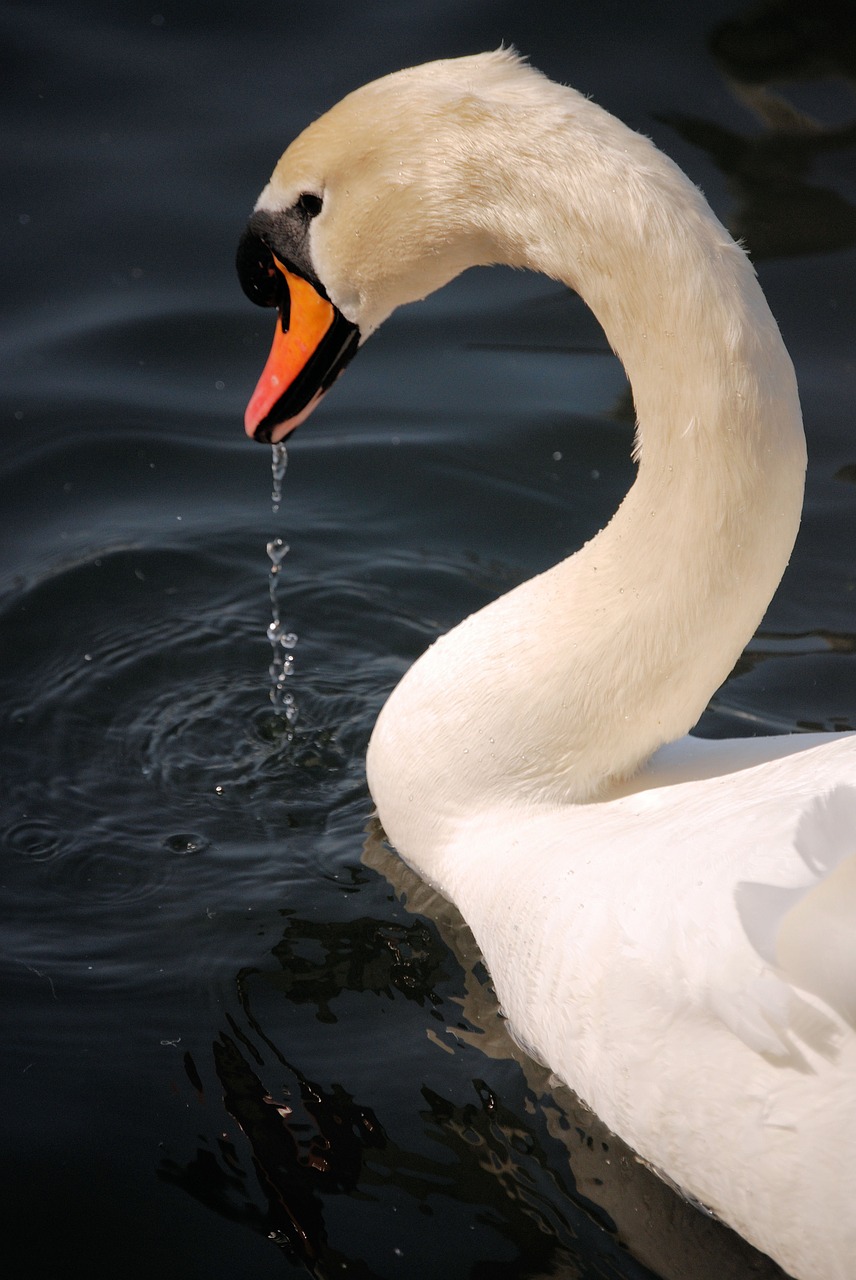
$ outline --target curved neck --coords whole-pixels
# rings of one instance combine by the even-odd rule
[[[793,368],[750,265],[687,179],[647,141],[574,94],[572,122],[597,144],[568,154],[568,125],[547,129],[525,156],[509,158],[501,200],[479,212],[480,231],[487,227],[499,259],[547,273],[576,289],[598,317],[632,384],[638,418],[636,482],[606,528],[574,556],[494,602],[438,642],[405,677],[379,719],[369,756],[370,782],[383,819],[403,824],[388,835],[410,857],[435,838],[436,825],[510,798],[552,803],[593,799],[637,769],[661,744],[688,732],[756,629],[787,564],[800,520],[805,462],[804,440]],[[418,759],[408,767],[404,735],[419,741]]]

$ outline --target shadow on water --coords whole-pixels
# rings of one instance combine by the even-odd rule
[[[454,1274],[490,1277],[661,1277],[665,1280],[727,1280],[750,1276],[774,1280],[784,1273],[705,1212],[682,1199],[509,1037],[473,937],[454,907],[415,876],[386,845],[378,825],[371,824],[361,867],[351,869],[349,891],[367,882],[371,868],[386,879],[409,913],[399,922],[357,916],[335,924],[287,916],[282,938],[270,951],[275,966],[244,971],[236,978],[241,1014],[231,1017],[212,1049],[213,1068],[226,1110],[242,1132],[239,1142],[226,1134],[199,1147],[191,1160],[164,1159],[158,1175],[220,1213],[263,1235],[316,1277],[393,1275],[398,1257],[408,1277],[434,1276],[454,1258]],[[450,1067],[440,1088],[421,1084],[420,1131],[407,1142],[395,1114],[360,1102],[338,1076],[328,1085],[309,1078],[278,1045],[288,1038],[289,1006],[305,1006],[332,1031],[366,995],[385,1002],[405,1001],[422,1014],[423,1033]],[[382,1247],[367,1249],[372,1227],[350,1248],[334,1198],[345,1196],[361,1207],[365,1223],[377,1221]],[[380,1099],[407,1066],[378,1034],[374,1047]],[[479,1226],[480,1248],[467,1271],[468,1233],[450,1230],[450,1217]],[[193,1090],[205,1094],[200,1072],[189,1054],[184,1065]],[[490,1235],[502,1246],[490,1258]],[[483,1055],[482,1075],[470,1075]]]
[[[824,161],[852,170],[856,148],[856,9],[849,0],[768,0],[713,28],[708,44],[725,77],[730,90],[756,121],[753,133],[728,129],[712,121],[673,112],[659,116],[689,142],[703,150],[727,178],[736,202],[727,222],[733,235],[744,242],[754,260],[837,250],[856,244],[856,203],[824,180]],[[775,87],[784,84],[797,89],[822,81],[826,92],[816,92],[803,109]],[[833,117],[825,124],[823,114]]]

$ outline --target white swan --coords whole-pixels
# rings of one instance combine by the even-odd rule
[[[355,349],[399,304],[423,297],[470,265],[499,262],[541,271],[575,288],[595,312],[631,379],[638,417],[638,478],[608,526],[576,554],[491,604],[437,641],[409,671],[382,710],[368,750],[368,781],[386,832],[405,860],[456,903],[476,935],[515,1034],[649,1162],[802,1280],[851,1280],[856,1266],[856,737],[836,734],[711,743],[685,737],[759,623],[790,556],[800,517],[806,455],[793,369],[750,265],[688,180],[648,142],[587,100],[502,51],[405,70],[356,91],[312,125],[287,149],[263,191],[239,251],[239,274],[250,297],[284,309],[271,356],[247,413],[247,430],[258,438],[278,440],[305,418]]]

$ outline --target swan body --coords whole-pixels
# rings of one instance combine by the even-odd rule
[[[636,481],[610,523],[579,552],[492,603],[435,642],[396,687],[379,717],[368,751],[369,785],[388,837],[406,861],[455,902],[475,933],[514,1033],[645,1159],[802,1280],[846,1280],[856,1268],[856,737],[825,734],[710,743],[686,736],[759,623],[786,566],[800,523],[806,448],[793,368],[750,264],[682,172],[645,140],[586,99],[501,52],[414,67],[363,87],[312,124],[284,153],[251,219],[257,279],[276,278],[264,253],[312,283],[362,342],[398,305],[423,297],[469,266],[497,262],[538,270],[573,287],[593,309],[631,380],[638,417]],[[279,438],[305,418],[339,367],[334,357],[314,398],[268,414],[263,438]]]

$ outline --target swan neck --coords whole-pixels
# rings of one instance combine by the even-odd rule
[[[800,520],[805,464],[804,438],[793,367],[751,266],[686,177],[646,141],[576,94],[562,128],[545,126],[534,146],[530,129],[517,156],[503,134],[506,160],[495,201],[478,210],[479,228],[491,238],[494,258],[543,272],[575,289],[593,310],[630,378],[637,412],[637,479],[608,525],[576,554],[494,602],[437,642],[404,678],[379,719],[369,755],[370,784],[392,841],[430,875],[430,849],[443,845],[440,830],[496,803],[560,804],[598,799],[637,770],[658,747],[689,732],[757,627],[788,562]],[[584,117],[586,147],[568,146]],[[417,735],[419,753],[408,752],[400,735]]]

